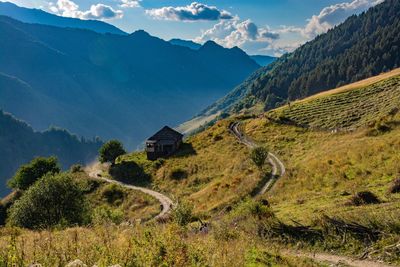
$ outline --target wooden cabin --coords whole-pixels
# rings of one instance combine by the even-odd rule
[[[182,134],[167,126],[166,126],[160,130],[146,141],[146,148],[147,158],[150,160],[155,160],[159,158],[163,158],[167,157],[171,155],[177,151],[181,145],[183,140],[183,136]]]

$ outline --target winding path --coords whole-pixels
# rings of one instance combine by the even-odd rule
[[[344,256],[330,254],[324,253],[309,253],[297,251],[281,251],[285,254],[296,257],[303,257],[312,259],[318,262],[334,264],[335,265],[345,264],[349,266],[356,267],[362,267],[366,266],[371,267],[390,267],[393,265],[388,265],[384,263],[366,260],[359,260]],[[285,174],[286,169],[283,163],[277,156],[270,152],[269,155],[268,160],[272,167],[271,177],[268,181],[263,187],[256,195],[261,195],[269,191],[273,186],[277,180]],[[240,122],[233,122],[229,127],[230,131],[237,137],[240,142],[250,148],[254,148],[258,145],[248,137],[241,131],[240,126]]]
[[[271,165],[272,167],[272,171],[270,179],[269,178],[266,184],[265,184],[257,194],[258,195],[262,195],[269,191],[278,179],[284,175],[286,171],[286,169],[282,161],[274,154],[269,152],[268,161]],[[257,147],[257,144],[244,134],[240,129],[240,122],[235,122],[230,125],[230,130],[238,139],[241,143],[249,147],[249,148],[253,148]]]
[[[86,166],[86,171],[90,177],[97,179],[102,180],[106,182],[119,185],[128,189],[140,191],[151,196],[155,198],[160,202],[162,211],[158,215],[153,218],[159,220],[165,218],[170,212],[174,204],[172,200],[168,197],[158,192],[143,187],[139,187],[128,184],[118,181],[102,177],[101,176],[101,163],[97,162],[87,167]]]

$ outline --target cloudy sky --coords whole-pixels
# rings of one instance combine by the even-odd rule
[[[239,46],[250,54],[279,55],[291,51],[303,43],[324,32],[353,14],[358,14],[379,3],[384,0],[206,0],[202,1],[170,0],[10,0],[20,6],[40,8],[46,11],[63,16],[85,19],[96,19],[108,22],[128,32],[143,29],[154,35],[167,40],[174,38],[189,39],[201,43],[209,40],[213,40],[226,47]]]

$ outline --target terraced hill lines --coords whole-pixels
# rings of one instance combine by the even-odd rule
[[[400,107],[400,75],[360,88],[354,85],[353,89],[348,89],[334,90],[334,93],[322,95],[318,98],[314,97],[301,101],[293,103],[290,107],[286,106],[266,114],[268,116],[286,123],[291,123],[305,127],[323,130],[331,130],[335,129],[342,130],[349,130],[365,126],[369,123],[377,120],[390,114]]]

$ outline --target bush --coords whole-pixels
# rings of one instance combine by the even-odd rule
[[[46,228],[58,225],[64,226],[75,225],[79,225],[84,223],[86,218],[86,205],[83,193],[78,185],[68,174],[56,174],[58,175],[47,174],[30,187],[10,208],[8,222],[12,225],[32,229]]]
[[[125,193],[121,187],[115,184],[109,184],[103,189],[102,193],[103,199],[104,197],[109,204],[114,204],[118,205],[121,204],[125,196]]]
[[[253,149],[250,156],[255,165],[260,169],[262,169],[263,165],[264,165],[266,160],[268,157],[268,152],[266,148],[262,147],[257,147]]]
[[[172,169],[169,176],[170,178],[175,180],[179,180],[187,178],[188,174],[187,173],[184,169],[179,168],[175,168],[173,169]]]
[[[83,172],[83,168],[82,165],[78,164],[74,164],[76,165],[72,165],[70,169],[71,174],[72,173],[76,173]]]
[[[389,189],[389,193],[393,193],[392,194],[396,193],[400,193],[400,178],[396,178],[398,179],[395,179]]]
[[[7,216],[8,211],[11,206],[20,198],[22,194],[21,191],[17,191],[19,190],[15,191],[14,191],[5,197],[1,200],[0,201],[0,226],[4,226],[6,224]]]
[[[26,190],[27,189],[40,178],[48,173],[55,174],[60,172],[60,167],[59,167],[57,159],[54,157],[47,158],[39,157],[30,162],[30,163],[22,166],[18,169],[14,177],[9,180],[8,184],[11,188],[16,189]]]
[[[180,202],[173,208],[172,213],[172,217],[175,222],[179,225],[181,226],[185,226],[191,222],[193,215],[193,205],[187,202]]]
[[[103,182],[99,180],[93,179],[86,178],[77,180],[78,182],[78,184],[84,194],[89,194],[93,192],[99,188]]]
[[[377,121],[370,125],[369,124],[370,128],[367,132],[367,136],[377,136],[388,132],[392,130],[392,129],[386,122],[381,120],[382,121]]]
[[[100,149],[99,152],[99,161],[102,163],[110,162],[109,163],[115,164],[115,160],[120,156],[126,154],[126,152],[121,142],[117,140],[111,140],[103,145]]]
[[[92,222],[96,224],[112,223],[117,224],[117,225],[122,223],[124,218],[124,213],[119,209],[113,209],[105,205],[104,205],[94,209],[92,216]]]
[[[143,168],[136,163],[132,161],[125,161],[111,166],[109,173],[116,180],[127,182],[127,183],[142,184],[148,183],[151,179],[151,177],[145,172]]]
[[[348,204],[357,206],[369,204],[376,204],[380,203],[380,201],[376,195],[369,191],[364,191],[356,193],[349,201]]]

